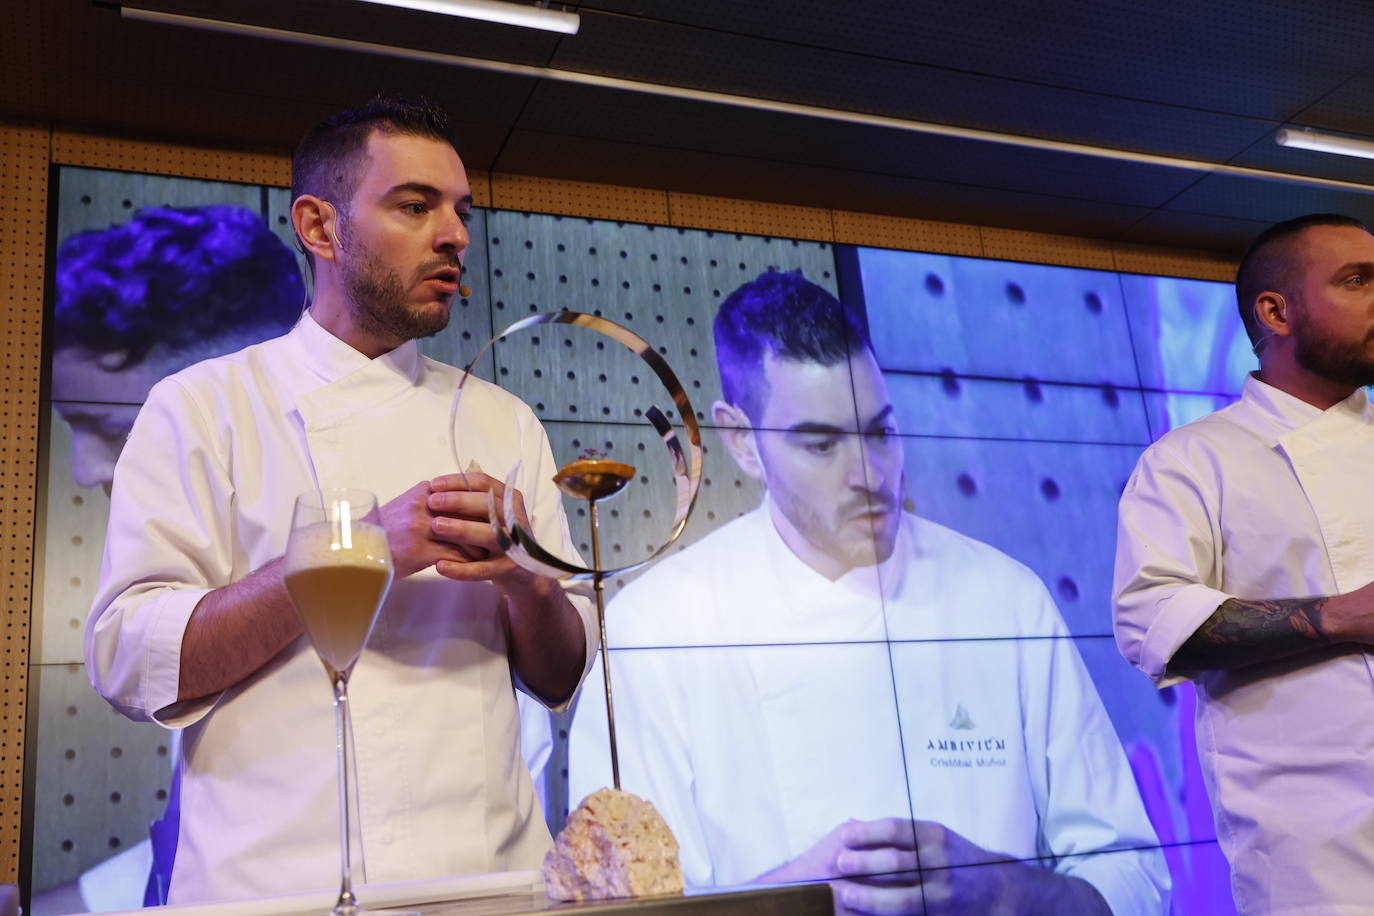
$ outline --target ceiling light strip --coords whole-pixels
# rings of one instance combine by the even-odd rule
[[[363,0],[371,3],[445,15],[454,16],[570,34],[576,34],[581,21],[577,14],[536,6],[530,3],[503,2],[503,0]]]
[[[1353,137],[1324,133],[1308,128],[1285,128],[1278,131],[1274,141],[1281,146],[1370,159],[1374,159],[1374,141]]]
[[[1123,162],[1346,191],[1374,194],[1374,185],[1197,160],[906,119],[626,79],[552,68],[526,65],[400,47],[221,20],[172,14],[123,6],[120,14],[127,19],[282,41],[316,47],[372,54],[406,60],[468,68],[486,71],[742,108],[929,135],[996,143],[1045,151],[1074,154]]]

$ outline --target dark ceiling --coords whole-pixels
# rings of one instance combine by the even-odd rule
[[[1272,137],[1281,125],[1374,135],[1374,4],[1360,0],[1009,0],[808,2],[804,0],[594,0],[566,5],[581,14],[581,31],[572,37],[402,10],[351,0],[130,0],[133,6],[389,45],[1158,155],[1364,183],[1371,194],[911,132],[482,70],[125,20],[113,4],[76,0],[6,0],[0,16],[0,114],[129,136],[285,153],[306,125],[377,91],[427,94],[455,114],[467,164],[482,169],[1207,249],[1232,256],[1266,223],[1311,210],[1338,210],[1374,221],[1374,162],[1278,147]]]

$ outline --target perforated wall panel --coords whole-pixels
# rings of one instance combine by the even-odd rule
[[[1138,386],[1139,381],[1127,331],[1127,316],[1117,275],[1103,271],[1067,271],[1032,263],[1007,263],[990,270],[984,260],[883,250],[865,250],[862,255],[864,287],[876,353],[884,369],[1015,379],[1069,381],[1093,385]],[[1096,356],[1093,360],[1064,360],[1062,345],[1071,340]],[[981,333],[987,328],[999,328],[998,334]]]
[[[0,584],[3,601],[0,647],[0,881],[16,881],[19,866],[29,633],[42,336],[42,312],[45,254],[44,250],[48,168],[48,135],[44,127],[0,120],[0,174],[5,177],[0,193],[0,306],[6,343],[0,416]]]
[[[496,325],[503,327],[530,313],[563,309],[595,313],[624,325],[656,346],[678,373],[702,421],[719,394],[714,363],[711,324],[722,297],[771,266],[782,271],[801,269],[808,278],[835,291],[834,255],[829,244],[776,238],[494,211],[489,214],[492,300]],[[643,410],[655,402],[671,415],[669,399],[641,361],[619,346],[572,327],[540,328],[502,342],[497,349],[498,381],[531,405],[542,419],[640,423]]]
[[[96,579],[100,567],[110,499],[101,487],[82,487],[74,481],[72,470],[72,433],[53,408],[46,418],[46,486],[40,500],[39,550],[36,568],[30,663],[36,666],[83,663],[82,634],[85,619],[95,593]]]
[[[141,174],[137,172],[112,172],[102,169],[64,168],[58,191],[59,196],[57,238],[61,240],[76,232],[104,229],[131,219],[138,208],[146,206],[180,207],[201,204],[211,200],[257,211],[261,205],[263,190],[259,186],[226,180],[210,180],[203,178],[177,178],[159,174]]]
[[[31,702],[36,702],[38,720],[36,757],[43,762],[34,775],[34,805],[32,886],[36,892],[72,881],[85,870],[148,839],[148,824],[163,813],[170,779],[170,745],[172,733],[154,725],[131,723],[93,692],[82,664],[53,664],[35,668]]]

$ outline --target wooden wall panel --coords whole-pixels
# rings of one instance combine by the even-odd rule
[[[477,170],[469,170],[468,175],[469,182],[473,196],[473,205],[477,207],[492,207],[492,192],[491,177],[488,172]]]
[[[981,227],[984,256],[991,258],[1104,270],[1114,270],[1113,246],[1110,242],[1099,240],[989,227]]]
[[[808,240],[834,241],[834,229],[830,209],[767,203],[675,192],[668,194],[669,208],[668,223],[673,226]]]
[[[943,254],[980,257],[984,255],[981,229],[973,225],[842,211],[832,211],[835,243],[920,251]]]
[[[79,132],[58,130],[52,136],[52,163],[214,180],[290,187],[290,156],[286,154],[232,152],[199,147],[109,138]],[[491,207],[491,185],[489,173],[473,169],[468,175],[476,207]]]
[[[1116,244],[1113,249],[1115,269],[1121,272],[1184,277],[1233,283],[1238,263],[1209,254],[1183,249],[1166,249],[1140,245],[1123,244]]]
[[[182,145],[110,138],[89,134],[58,130],[52,134],[52,157],[53,163],[225,181],[286,186],[290,181],[290,157],[283,154],[235,152]]]
[[[0,883],[17,881],[19,865],[34,528],[42,340],[45,240],[48,187],[48,129],[32,124],[0,121],[0,229],[0,316],[4,329],[3,397],[0,401],[0,546],[0,637],[0,783]]]
[[[500,209],[533,211],[550,214],[645,223],[669,224],[667,194],[663,191],[515,175],[492,174],[491,179],[492,206]]]

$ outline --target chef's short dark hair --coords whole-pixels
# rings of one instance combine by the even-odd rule
[[[82,232],[68,237],[58,248],[55,268],[54,347],[76,346],[100,355],[117,355],[118,361],[110,371],[121,371],[139,365],[155,346],[205,355],[226,336],[254,332],[261,340],[286,332],[300,315],[304,290],[296,257],[255,212],[241,207],[221,205],[183,208],[151,207],[138,210],[130,221],[104,230]]]
[[[713,325],[716,354],[724,399],[744,411],[755,424],[759,422],[769,394],[762,366],[768,353],[780,360],[817,363],[827,367],[848,359],[851,353],[870,345],[866,329],[849,308],[841,304],[829,291],[805,278],[800,269],[785,273],[770,269],[732,292],[720,305]]]
[[[1368,227],[1356,218],[1334,213],[1316,213],[1293,218],[1269,227],[1253,240],[1242,257],[1236,273],[1236,292],[1239,311],[1252,345],[1258,343],[1262,332],[1254,311],[1254,303],[1263,292],[1272,291],[1287,295],[1301,264],[1295,256],[1296,242],[1306,229],[1321,226],[1350,227],[1369,232]]]
[[[429,101],[378,95],[364,105],[331,115],[307,132],[296,148],[292,162],[292,199],[308,194],[327,200],[342,210],[346,210],[360,179],[369,136],[375,131],[387,134],[425,137],[456,146],[446,113]]]

